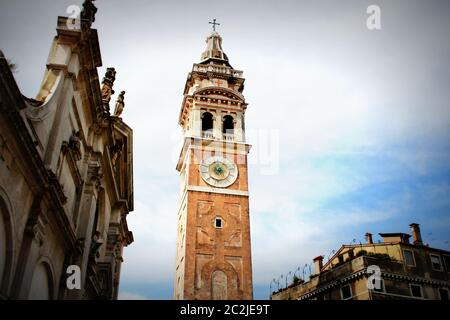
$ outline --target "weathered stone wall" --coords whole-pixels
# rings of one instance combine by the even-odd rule
[[[133,210],[132,155],[132,130],[118,117],[111,115],[102,102],[101,90],[97,70],[101,63],[98,41],[96,30],[90,29],[90,23],[84,21],[80,30],[67,29],[67,18],[58,17],[57,35],[51,47],[44,79],[36,99],[23,99],[2,54],[0,64],[0,214],[0,236],[2,240],[0,267],[0,298],[21,299],[82,299],[97,298],[112,299],[117,298],[120,267],[123,247],[134,240],[127,227],[126,215]],[[81,290],[69,290],[66,286],[67,268],[70,264],[81,267]]]

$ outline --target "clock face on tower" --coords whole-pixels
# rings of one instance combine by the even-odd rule
[[[201,163],[199,167],[202,179],[211,186],[223,188],[227,187],[231,185],[236,181],[238,174],[238,169],[234,162],[230,159],[217,156],[213,156],[206,159]]]

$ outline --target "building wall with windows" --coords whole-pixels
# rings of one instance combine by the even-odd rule
[[[278,300],[296,299],[303,300],[374,300],[397,299],[417,299],[448,300],[450,284],[450,252],[424,245],[420,236],[420,229],[418,225],[412,224],[413,244],[409,242],[410,235],[400,233],[380,234],[384,241],[374,244],[369,233],[368,243],[360,244],[344,245],[323,265],[321,256],[314,259],[316,270],[306,282],[290,286],[273,293],[271,299]],[[379,271],[377,281],[374,280],[374,265]],[[373,288],[368,288],[368,282],[378,284]]]
[[[78,28],[71,28],[72,24],[66,17],[58,17],[57,34],[52,43],[43,82],[35,99],[25,98],[19,90],[6,58],[0,52],[0,299],[117,299],[123,248],[134,240],[132,234],[128,229],[126,217],[133,209],[133,141],[132,130],[121,119],[119,110],[123,110],[123,93],[118,101],[114,113],[110,111],[109,101],[113,92],[112,88],[116,71],[111,67],[100,85],[97,70],[102,64],[97,33],[91,26],[97,10],[91,1],[85,1]],[[67,272],[69,266],[78,266],[80,270],[80,288],[68,289],[67,284],[68,277],[73,274]]]

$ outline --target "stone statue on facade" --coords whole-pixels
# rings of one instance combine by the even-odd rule
[[[110,109],[109,104],[111,97],[114,93],[113,87],[116,75],[116,73],[115,68],[111,67],[106,69],[107,70],[103,79],[102,84],[101,94],[102,96],[102,102],[104,111],[109,113]]]
[[[81,131],[78,131],[73,133],[69,140],[68,146],[70,150],[71,149],[76,160],[79,161],[81,158],[81,141],[80,139],[81,135]]]
[[[103,240],[99,231],[95,231],[92,237],[91,242],[90,254],[95,258],[97,258],[99,255],[98,251],[102,244],[103,244]]]
[[[98,9],[96,7],[92,2],[96,0],[85,0],[83,4],[83,8],[81,13],[81,17],[82,19],[88,21],[90,25],[91,24],[95,21],[95,15]]]
[[[125,103],[124,104],[124,99],[125,91],[121,91],[121,92],[118,97],[116,101],[115,111],[114,112],[114,116],[119,117],[120,117],[124,109]]]

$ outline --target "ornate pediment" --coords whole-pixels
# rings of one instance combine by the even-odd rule
[[[212,86],[210,87],[204,87],[196,90],[193,94],[194,97],[204,97],[222,99],[244,103],[245,100],[243,95],[238,92],[232,90],[227,88],[217,87]]]

